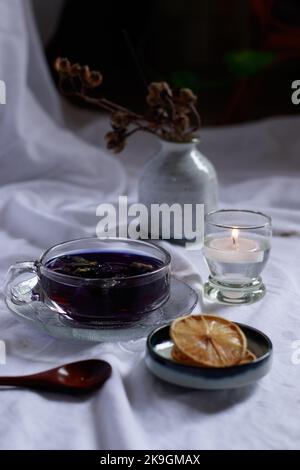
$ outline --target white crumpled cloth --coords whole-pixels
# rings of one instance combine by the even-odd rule
[[[283,117],[240,126],[203,130],[201,149],[215,163],[220,179],[221,206],[258,209],[272,215],[275,229],[271,257],[263,276],[269,292],[263,300],[251,306],[227,307],[202,305],[203,311],[214,310],[229,318],[253,325],[268,334],[274,343],[274,361],[271,373],[254,386],[232,391],[212,392],[191,391],[161,382],[150,374],[144,364],[144,344],[98,344],[59,341],[28,328],[17,322],[0,299],[0,340],[5,341],[7,350],[6,365],[0,364],[0,375],[32,373],[70,361],[88,358],[102,358],[112,363],[113,375],[100,391],[91,397],[82,399],[21,390],[0,389],[0,449],[286,449],[299,448],[300,365],[292,362],[293,342],[300,339],[300,236],[285,238],[278,236],[280,231],[293,230],[300,231],[300,117]],[[147,136],[139,136],[129,144],[124,154],[117,158],[104,150],[103,133],[109,124],[103,119],[73,133],[65,125],[61,102],[49,78],[27,0],[0,0],[0,78],[7,84],[7,105],[0,105],[0,271],[1,278],[13,262],[35,258],[48,246],[63,240],[94,234],[97,221],[96,208],[100,202],[116,202],[118,195],[127,194],[134,200],[138,170],[155,150],[157,143]],[[208,276],[201,253],[170,247],[173,259],[173,271],[200,291],[201,280]]]

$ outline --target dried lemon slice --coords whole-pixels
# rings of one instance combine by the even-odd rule
[[[174,345],[172,348],[171,353],[173,360],[181,364],[185,365],[196,366],[200,367],[202,366],[198,363],[197,363],[188,357],[184,354]]]
[[[239,363],[239,365],[246,364],[251,362],[257,358],[255,354],[248,349],[247,349],[244,356]]]
[[[189,358],[184,354],[174,345],[171,351],[171,355],[174,361],[178,363],[183,365],[187,365],[195,367],[208,367],[194,361]],[[251,362],[257,358],[256,355],[249,350],[247,349],[245,353],[245,355],[237,365],[242,365],[247,364]]]
[[[223,318],[212,315],[193,315],[182,317],[175,320],[172,324],[170,330],[170,335],[180,352],[193,361],[205,366],[212,367],[227,367],[237,364],[244,358],[247,346],[247,342],[245,336],[239,327],[235,324]]]

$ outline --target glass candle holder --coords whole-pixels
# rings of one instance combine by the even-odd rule
[[[259,212],[247,210],[233,210],[219,210],[208,213],[205,217],[205,233],[203,253],[210,271],[210,276],[204,287],[204,295],[214,301],[229,304],[244,304],[255,302],[263,297],[266,289],[260,276],[268,260],[271,244],[271,237],[272,233],[271,218]]]

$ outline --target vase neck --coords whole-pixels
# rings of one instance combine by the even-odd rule
[[[161,145],[161,147],[163,150],[172,151],[177,151],[177,152],[181,150],[183,151],[190,150],[196,147],[196,146],[198,142],[196,139],[190,142],[186,142],[182,143],[169,141],[163,140],[160,141]]]

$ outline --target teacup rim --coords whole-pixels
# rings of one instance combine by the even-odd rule
[[[171,256],[169,252],[164,248],[149,241],[144,240],[134,239],[123,237],[79,237],[81,238],[72,239],[61,242],[53,245],[46,249],[41,255],[35,263],[38,269],[41,265],[44,271],[45,270],[53,275],[53,271],[43,264],[43,260],[51,250],[67,244],[73,242],[96,240],[102,241],[124,242],[137,243],[142,245],[146,245],[156,249],[164,254],[166,258],[166,261],[164,261],[162,266],[150,272],[137,275],[105,278],[81,278],[77,276],[55,272],[55,276],[62,279],[65,278],[65,279],[76,280],[82,282],[108,282],[129,280],[140,279],[146,278],[157,274],[165,269],[170,266],[171,260]]]

